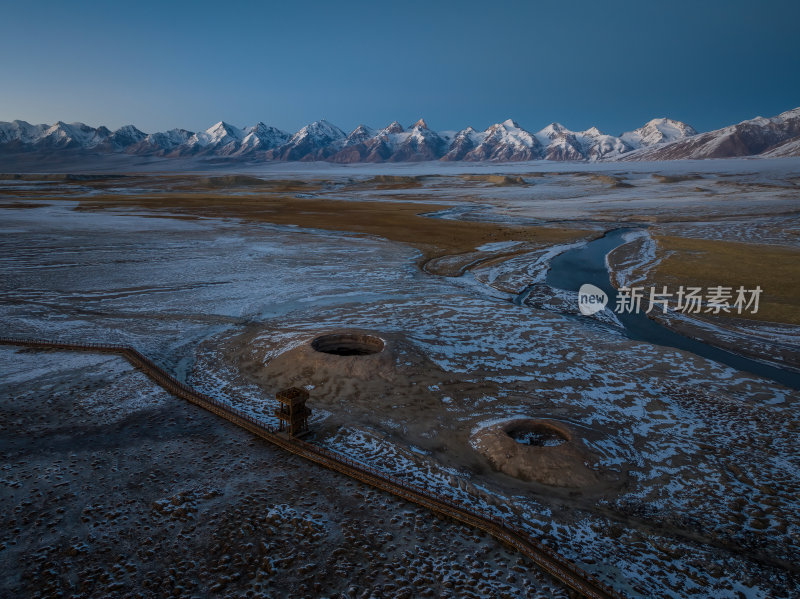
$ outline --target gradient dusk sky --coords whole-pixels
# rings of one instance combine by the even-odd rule
[[[800,105],[800,2],[767,0],[573,1],[394,2],[242,2],[164,1],[108,2],[27,0],[0,4],[0,120],[24,119],[31,122],[78,121],[115,128],[130,123],[147,132],[177,127],[201,130],[222,119],[240,127],[262,121],[290,131],[323,117],[349,131],[360,123],[379,128],[396,119],[406,126],[422,116],[434,130],[457,129],[470,125],[480,129],[510,117],[531,131],[557,121],[576,131],[594,125],[612,135],[637,127],[653,117],[669,116],[705,131],[758,115],[770,116]]]

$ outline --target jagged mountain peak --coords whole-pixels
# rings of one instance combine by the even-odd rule
[[[464,160],[479,161],[485,160],[496,161],[521,161],[538,159],[542,157],[542,150],[541,143],[529,132],[523,129],[512,119],[507,119],[506,121],[492,125],[484,131],[477,146],[464,156]]]
[[[69,123],[64,122],[59,120],[53,124],[48,127],[47,132],[50,133],[61,132],[72,133],[76,131],[81,131],[89,128],[85,124],[77,122]]]
[[[375,133],[373,129],[363,124],[359,124],[348,136],[348,139],[353,138],[360,137],[374,137]]]
[[[42,146],[54,149],[64,148],[75,149],[86,149],[93,148],[104,142],[110,133],[105,127],[95,129],[81,122],[66,123],[62,121],[57,122],[43,130],[35,142]]]
[[[311,134],[321,134],[331,136],[337,138],[343,138],[347,136],[343,131],[325,119],[320,119],[309,124],[302,128],[298,132],[298,134],[302,133]]]
[[[484,133],[481,133],[475,130],[472,126],[469,126],[457,132],[456,132],[452,139],[455,141],[461,139],[468,138],[474,140],[485,135]]]
[[[776,118],[782,120],[784,120],[800,118],[800,107],[795,108],[779,114]]]
[[[498,124],[500,126],[507,128],[521,129],[520,125],[517,122],[510,118],[509,118]]]
[[[260,122],[255,125],[245,128],[244,131],[245,135],[238,148],[232,148],[234,155],[248,155],[258,152],[266,151],[277,147],[287,142],[290,137],[288,133],[268,124]]]
[[[670,142],[692,136],[697,134],[693,127],[683,122],[663,117],[650,120],[643,126],[631,132],[624,133],[619,137],[634,148],[647,147]]]
[[[267,159],[292,160],[322,160],[334,155],[344,145],[347,135],[341,129],[324,119],[320,119],[303,127],[293,135],[286,143],[269,151],[266,155]]]
[[[206,130],[206,133],[214,136],[223,135],[229,135],[238,137],[242,137],[242,130],[224,121],[220,121],[215,124]]]
[[[138,134],[146,135],[133,125],[125,125],[115,130],[115,133]]]
[[[44,157],[56,149],[90,150],[93,155],[112,152],[164,156],[222,156],[272,160],[331,160],[339,162],[370,162],[436,160],[474,160],[515,161],[546,159],[554,160],[649,159],[654,160],[762,155],[788,156],[800,153],[800,108],[795,108],[772,117],[758,117],[700,135],[684,122],[664,117],[652,119],[639,128],[616,137],[604,134],[596,127],[576,132],[555,121],[534,135],[509,118],[480,132],[471,127],[456,131],[435,132],[422,118],[405,131],[396,120],[377,132],[361,123],[348,135],[325,119],[310,123],[292,135],[262,122],[240,129],[222,120],[196,133],[182,129],[146,134],[130,124],[113,131],[103,126],[94,127],[78,122],[33,125],[23,120],[0,122],[0,151],[32,153],[41,148]]]
[[[403,133],[405,130],[399,122],[395,120],[386,127],[379,132],[379,135],[390,135],[394,134]]]
[[[16,143],[26,145],[36,143],[41,137],[43,133],[50,127],[45,124],[34,125],[22,120],[15,120],[10,122],[0,122],[0,144]]]
[[[487,134],[485,132],[481,133],[477,132],[473,127],[469,126],[455,134],[450,145],[449,149],[441,160],[452,161],[457,161],[464,160],[470,152],[474,150],[485,138]]]
[[[350,146],[364,143],[375,136],[375,131],[363,124],[359,124],[347,137],[345,141],[345,146]]]
[[[140,142],[147,137],[145,133],[132,125],[126,125],[119,128],[112,133],[103,127],[98,128],[98,132],[104,128],[103,136],[106,137],[108,142],[117,148],[124,148]]]
[[[688,125],[680,121],[679,121],[665,117],[658,117],[652,119],[645,124],[645,127],[652,126],[650,127],[665,126],[688,127]]]
[[[591,137],[597,137],[605,135],[602,131],[601,131],[595,126],[593,126],[581,132],[583,135]]]
[[[437,160],[447,151],[447,144],[443,138],[426,126],[425,121],[421,119],[406,133],[398,133],[394,142],[393,153],[389,159],[396,162],[405,161]]]
[[[517,123],[510,118],[504,121],[490,126],[485,132],[489,135],[505,139],[527,140],[525,142],[534,144],[538,143],[534,136],[529,132],[524,129]]]
[[[771,118],[758,117],[712,131],[687,136],[650,147],[644,145],[636,152],[624,158],[632,160],[665,160],[721,158],[758,155],[767,156],[792,156],[800,155],[800,144],[795,144],[795,140],[800,139],[800,107]]]
[[[180,151],[181,154],[193,154],[199,152],[206,153],[213,152],[215,149],[220,148],[220,153],[225,154],[234,152],[237,148],[235,148],[242,140],[246,134],[240,129],[223,121],[220,121],[204,131],[193,134]]]
[[[288,138],[289,134],[275,127],[261,122],[259,122],[254,125],[244,129],[245,134],[255,134],[260,136],[265,135],[274,135],[278,134]]]
[[[572,133],[573,132],[569,130],[564,126],[557,122],[553,122],[542,129],[536,135],[541,136],[551,140],[557,137]]]

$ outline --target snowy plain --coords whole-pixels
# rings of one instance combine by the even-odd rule
[[[797,592],[796,581],[779,565],[800,552],[800,465],[796,457],[798,418],[796,393],[761,379],[678,351],[632,342],[600,323],[512,304],[510,295],[489,286],[500,278],[513,287],[541,278],[550,252],[528,253],[499,267],[456,278],[429,275],[417,269],[418,250],[375,237],[217,218],[189,219],[141,210],[83,211],[78,200],[28,202],[20,188],[20,206],[0,208],[0,322],[9,336],[132,344],[196,387],[262,417],[275,405],[268,392],[237,372],[237,365],[216,349],[246,329],[260,329],[254,340],[269,360],[328,330],[349,327],[401,335],[415,352],[454,380],[425,385],[426,409],[437,416],[426,436],[410,437],[408,424],[389,412],[354,417],[352,426],[319,440],[333,449],[505,516],[514,518],[577,563],[632,595],[680,597],[708,592],[721,597],[764,597]],[[744,185],[800,177],[800,160],[757,160],[646,164],[558,165],[558,174],[525,188],[471,189],[481,204],[468,207],[479,218],[550,220],[618,213],[639,197],[636,209],[656,214],[705,202],[703,214],[747,205],[760,191],[748,188],[733,198],[683,195],[697,180],[666,186],[653,180],[652,174],[697,174],[715,181],[733,173]],[[575,498],[496,480],[494,475],[436,451],[436,437],[449,434],[466,448],[475,428],[520,415],[559,418],[581,431],[601,467],[615,482],[609,492]],[[337,165],[286,164],[248,167],[248,173],[266,177],[361,177],[379,173],[409,176],[474,173],[551,173],[553,162],[504,165],[469,164]],[[632,187],[611,189],[573,176],[581,172],[622,174]],[[341,398],[315,396],[315,422],[322,426]],[[779,189],[771,204],[777,210],[796,201],[796,188]],[[37,380],[57,365],[40,364],[41,372],[3,374]],[[430,195],[459,207],[446,184]],[[515,246],[489,244],[478,251],[502,252]],[[87,410],[111,401],[97,397]],[[387,196],[366,192],[350,199]],[[97,369],[105,363],[88,361],[83,366]]]

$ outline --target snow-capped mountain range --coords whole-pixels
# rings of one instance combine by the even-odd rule
[[[179,129],[147,134],[130,125],[112,131],[103,126],[94,128],[81,123],[30,124],[24,121],[0,122],[0,154],[40,152],[44,155],[67,150],[97,155],[114,153],[144,156],[177,157],[212,157],[258,161],[307,161],[320,160],[343,163],[361,162],[452,161],[514,161],[543,160],[564,161],[635,160],[659,160],[759,155],[779,156],[800,155],[800,112],[799,108],[769,119],[760,117],[707,133],[698,133],[688,124],[665,118],[653,119],[640,128],[615,136],[602,133],[595,127],[582,131],[572,131],[558,123],[553,123],[536,132],[530,132],[511,119],[492,125],[482,132],[469,127],[460,131],[433,131],[422,118],[406,129],[396,121],[377,131],[361,124],[349,134],[325,120],[315,121],[292,134],[262,123],[241,129],[222,121],[203,131],[195,132]]]
[[[756,155],[768,157],[800,156],[800,107],[771,118],[757,117],[740,123],[705,133],[684,137],[667,144],[657,144],[637,153],[630,157],[640,160],[696,159],[752,156]]]

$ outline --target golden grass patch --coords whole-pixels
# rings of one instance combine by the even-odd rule
[[[591,235],[590,231],[558,227],[528,227],[479,222],[471,222],[425,217],[420,214],[446,209],[446,205],[399,202],[353,201],[271,196],[258,194],[229,196],[211,193],[182,193],[175,192],[150,195],[115,195],[95,196],[81,200],[81,209],[99,209],[121,207],[139,207],[158,212],[162,211],[186,216],[234,218],[374,235],[414,246],[422,251],[422,262],[434,257],[471,251],[486,243],[504,241],[530,241],[548,245],[573,241]]]
[[[674,291],[680,285],[706,288],[719,286],[732,287],[736,290],[740,285],[750,290],[760,286],[762,291],[758,313],[754,314],[744,313],[738,316],[735,312],[722,315],[756,320],[800,324],[800,250],[781,246],[686,238],[670,236],[655,236],[662,259],[657,268],[646,277],[657,286],[668,285],[670,291]]]
[[[477,175],[471,174],[461,175],[462,179],[467,182],[478,182],[489,183],[493,185],[501,187],[519,185],[526,185],[526,182],[522,176],[515,176],[499,174],[481,174]]]

